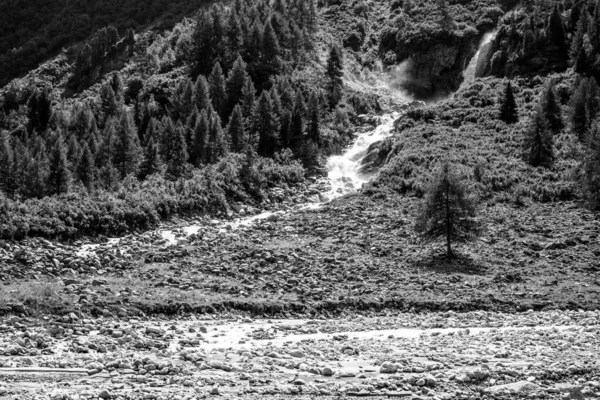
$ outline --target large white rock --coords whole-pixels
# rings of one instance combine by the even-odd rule
[[[484,391],[488,393],[513,392],[514,393],[522,393],[539,390],[540,388],[539,386],[533,383],[526,381],[521,381],[507,384],[493,386],[485,389]]]

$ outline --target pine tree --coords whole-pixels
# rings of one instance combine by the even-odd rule
[[[140,171],[139,175],[141,179],[146,179],[148,176],[162,172],[162,164],[158,145],[152,137],[148,142],[144,150],[144,158],[142,163],[140,167]]]
[[[429,241],[434,241],[444,237],[446,244],[446,255],[449,261],[455,257],[451,247],[451,242],[461,242],[471,240],[479,234],[481,229],[476,217],[476,203],[468,196],[467,187],[462,183],[463,178],[457,173],[456,168],[446,161],[440,167],[427,188],[425,199],[420,207],[416,218],[415,229],[422,239]]]
[[[308,138],[312,139],[318,146],[321,142],[320,131],[320,113],[318,95],[316,91],[312,91],[309,99],[308,110],[308,121],[307,132]]]
[[[262,38],[262,49],[261,53],[263,58],[263,63],[273,65],[277,65],[278,62],[277,59],[280,53],[280,48],[279,41],[271,24],[268,20],[264,27]]]
[[[193,62],[192,75],[194,78],[200,75],[208,75],[210,72],[212,67],[212,63],[215,57],[214,51],[215,47],[215,43],[213,37],[213,19],[210,12],[205,9],[201,9],[197,17],[195,30],[193,34]]]
[[[220,158],[227,154],[229,149],[229,145],[222,127],[220,118],[215,112],[209,119],[209,141],[207,151],[208,163],[213,164],[218,162]]]
[[[28,167],[25,185],[25,194],[27,198],[36,198],[41,199],[46,195],[47,191],[46,187],[48,179],[48,158],[45,152],[37,152]]]
[[[116,130],[116,134],[114,152],[114,165],[119,171],[122,178],[130,174],[136,174],[139,166],[141,154],[141,149],[136,132],[130,117],[126,112],[123,112],[118,124],[115,126]]]
[[[250,120],[252,116],[254,111],[256,91],[252,81],[249,77],[246,80],[242,89],[242,111],[243,115],[246,120]]]
[[[558,134],[562,130],[564,126],[562,118],[562,111],[554,93],[552,80],[549,80],[542,94],[540,102],[540,108],[544,113],[543,117],[548,123],[549,128],[554,135]]]
[[[245,148],[246,137],[242,111],[240,105],[236,105],[233,110],[227,129],[228,135],[231,141],[231,151],[237,153],[242,152]]]
[[[96,178],[95,165],[95,161],[93,156],[87,144],[84,144],[81,158],[77,167],[77,174],[79,179],[89,192],[92,190]]]
[[[552,12],[548,18],[547,31],[547,35],[550,39],[560,50],[565,52],[566,57],[567,45],[566,47],[564,26],[560,12],[558,8],[558,4],[555,3]]]
[[[512,124],[518,122],[518,113],[517,106],[512,87],[510,80],[505,87],[504,95],[501,101],[500,106],[500,119],[508,124]]]
[[[0,189],[9,199],[14,199],[15,195],[16,183],[17,178],[15,168],[14,152],[10,142],[10,137],[8,132],[0,132]]]
[[[119,108],[118,102],[114,92],[110,84],[106,84],[101,87],[100,94],[100,100],[101,124],[102,128],[110,117],[117,115]]]
[[[251,142],[254,143],[256,137],[258,136],[258,142],[257,151],[259,155],[267,157],[272,157],[278,147],[278,130],[274,122],[275,117],[273,111],[272,102],[270,97],[266,91],[264,91],[259,98],[255,111],[253,122],[253,126]]]
[[[194,93],[194,102],[199,112],[203,110],[207,110],[211,107],[211,103],[209,87],[206,77],[203,75],[199,75],[196,81]]]
[[[227,99],[225,81],[221,67],[218,61],[214,66],[208,80],[210,94],[212,105],[214,109],[222,120],[225,118]]]
[[[206,110],[202,110],[201,112],[194,130],[195,131],[194,136],[194,145],[190,152],[190,158],[192,159],[192,163],[196,166],[199,166],[207,163],[207,148],[209,133],[209,123]]]
[[[191,113],[194,107],[194,87],[190,79],[184,79],[179,82],[176,88],[172,101],[171,117],[173,121],[180,121],[185,122]]]
[[[594,123],[591,130],[585,156],[582,167],[583,175],[582,185],[584,197],[589,208],[594,211],[600,211],[600,129],[596,123]]]
[[[571,119],[571,125],[572,131],[582,142],[586,138],[590,123],[586,101],[587,83],[587,79],[584,78],[574,94],[571,101],[572,106]]]
[[[330,109],[334,109],[342,98],[343,76],[343,63],[341,51],[337,45],[333,45],[330,50],[327,62],[326,74],[328,79],[327,90],[329,97],[329,105]]]
[[[229,74],[226,84],[227,98],[226,116],[229,116],[235,107],[242,99],[244,86],[249,77],[246,71],[246,66],[239,54]]]
[[[176,178],[178,178],[184,175],[187,169],[187,164],[188,156],[185,138],[185,131],[181,122],[178,122],[175,131],[174,138],[167,168],[167,173]]]
[[[62,135],[59,134],[56,139],[53,147],[49,162],[48,186],[50,193],[60,195],[68,192],[70,188],[71,178],[71,174],[67,158],[67,154]]]
[[[547,120],[544,119],[543,110],[537,109],[531,121],[530,125],[525,133],[524,150],[525,157],[527,161],[531,166],[536,167],[540,166],[545,167],[551,167],[555,157],[554,152],[553,137]]]

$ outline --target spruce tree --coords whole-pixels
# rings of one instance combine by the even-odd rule
[[[279,41],[271,24],[268,20],[264,27],[262,38],[262,49],[261,53],[263,58],[263,63],[271,65],[277,65],[280,52],[280,48]]]
[[[317,92],[313,90],[310,95],[308,107],[308,120],[307,133],[308,137],[315,143],[319,146],[321,143],[320,130],[320,116],[319,101]]]
[[[67,157],[67,151],[61,134],[59,134],[56,139],[52,150],[49,162],[48,186],[50,193],[60,195],[68,192],[70,188],[71,178],[71,174]]]
[[[242,89],[242,111],[243,115],[246,120],[250,120],[252,116],[254,111],[256,91],[252,81],[249,77],[246,80]]]
[[[263,91],[258,101],[255,111],[253,123],[253,142],[258,135],[258,140],[257,153],[262,156],[267,157],[273,156],[278,147],[278,130],[275,123],[275,116],[273,110],[271,98],[266,91]]]
[[[567,48],[565,40],[565,34],[564,27],[562,19],[560,12],[558,8],[558,4],[555,3],[552,12],[548,18],[547,31],[547,35],[556,46],[567,55]]]
[[[185,122],[190,115],[194,107],[194,87],[190,79],[182,79],[177,86],[172,99],[171,117],[174,122],[179,121]]]
[[[207,149],[209,134],[209,130],[210,128],[206,109],[201,111],[201,112],[194,130],[194,139],[195,139],[193,148],[190,151],[190,158],[192,159],[192,163],[197,167],[208,162],[207,157]]]
[[[341,99],[342,97],[343,79],[342,81],[343,73],[343,63],[341,51],[337,45],[333,45],[330,50],[327,62],[326,74],[327,76],[327,90],[329,98],[329,106],[331,110],[335,108]]]
[[[249,78],[248,74],[246,72],[246,66],[239,54],[229,74],[226,84],[227,98],[226,116],[229,116],[235,107],[242,99],[244,86]]]
[[[220,158],[227,154],[229,149],[229,144],[223,130],[219,116],[215,113],[209,118],[209,143],[207,149],[208,163],[213,164],[218,162]]]
[[[176,178],[178,178],[184,175],[187,169],[187,164],[188,156],[185,138],[185,131],[182,123],[178,121],[175,131],[171,151],[167,168],[167,173]]]
[[[16,179],[14,154],[10,139],[9,133],[5,131],[0,133],[0,189],[8,198],[12,199],[15,197]]]
[[[506,85],[503,98],[501,99],[500,108],[500,119],[508,124],[512,124],[518,122],[518,113],[517,106],[512,87],[510,80]]]
[[[226,106],[227,99],[225,81],[221,67],[218,61],[214,66],[210,75],[208,79],[211,102],[214,109],[222,120],[225,118]]]
[[[443,238],[446,243],[446,255],[449,261],[455,257],[451,247],[451,242],[461,242],[471,240],[479,234],[480,226],[476,218],[476,204],[468,195],[468,188],[462,183],[463,179],[450,163],[445,162],[440,167],[427,188],[425,198],[419,209],[416,219],[415,228],[422,239],[428,241],[433,241]]]
[[[590,132],[589,139],[587,145],[585,157],[583,163],[583,180],[582,184],[584,197],[589,208],[594,211],[600,211],[600,129],[596,123],[594,123]]]
[[[46,187],[48,179],[48,158],[46,152],[40,152],[35,155],[32,161],[29,165],[27,175],[26,174],[25,191],[26,197],[31,198],[36,198],[40,199],[47,195],[47,191]]]
[[[84,144],[82,154],[77,167],[77,174],[79,179],[87,190],[90,191],[92,190],[96,177],[95,166],[95,161],[93,156],[87,144]]]
[[[162,164],[158,145],[152,137],[148,142],[144,150],[144,157],[140,169],[139,175],[141,179],[146,179],[148,176],[162,172]]]
[[[199,75],[196,81],[194,93],[194,102],[199,112],[203,110],[208,110],[209,107],[211,107],[211,103],[209,87],[207,79],[204,75]]]
[[[120,173],[122,178],[130,174],[137,174],[141,156],[141,149],[136,132],[130,117],[126,112],[123,112],[119,121],[116,125],[116,134],[114,152],[114,164]]]
[[[231,151],[237,153],[241,152],[245,149],[245,145],[246,139],[244,123],[241,107],[237,104],[234,108],[230,118],[229,123],[227,128],[228,136],[231,142]]]
[[[571,128],[573,133],[583,142],[587,136],[590,118],[589,118],[586,100],[586,96],[587,86],[586,79],[583,79],[573,96],[571,102],[572,107],[571,118]]]
[[[562,111],[554,93],[552,80],[549,80],[542,94],[540,102],[540,108],[544,113],[543,117],[547,122],[549,128],[554,135],[558,134],[562,130],[564,126],[562,118]]]
[[[531,166],[536,167],[541,166],[546,168],[551,166],[555,157],[553,136],[550,129],[548,121],[544,119],[543,110],[538,109],[534,114],[527,130],[525,133],[524,150],[525,157],[527,161]]]
[[[108,119],[118,114],[119,109],[119,105],[115,94],[110,84],[106,84],[101,87],[100,94],[100,111],[101,115],[100,124],[103,128]]]

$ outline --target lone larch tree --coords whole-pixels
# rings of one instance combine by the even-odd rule
[[[416,220],[415,229],[422,239],[426,241],[434,241],[444,238],[446,242],[446,253],[448,260],[452,260],[454,256],[451,246],[451,242],[464,242],[472,239],[480,233],[480,225],[476,218],[476,205],[473,199],[467,195],[467,189],[463,183],[461,177],[453,166],[448,162],[444,162],[434,176],[427,189],[425,199],[420,208]]]

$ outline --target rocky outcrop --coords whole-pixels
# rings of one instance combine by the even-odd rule
[[[474,35],[461,38],[456,41],[452,40],[448,43],[439,43],[412,53],[401,64],[400,73],[397,77],[397,85],[410,92],[419,98],[426,99],[452,93],[458,89],[463,79],[463,72],[472,57],[476,54],[479,37]]]
[[[360,173],[373,173],[382,166],[385,162],[391,150],[392,146],[392,141],[387,139],[371,144],[368,149],[365,156],[361,162]]]

